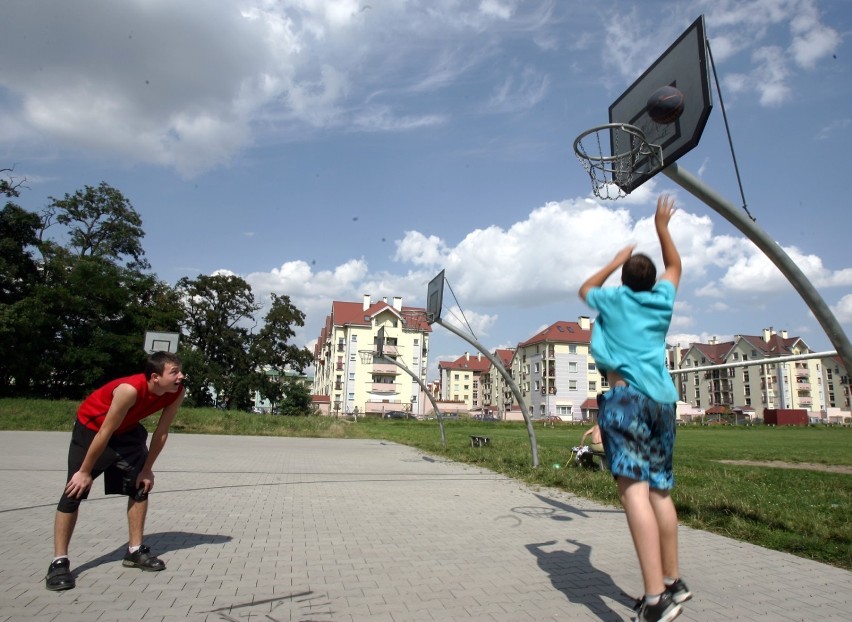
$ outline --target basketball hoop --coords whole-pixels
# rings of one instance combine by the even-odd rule
[[[648,142],[643,131],[632,125],[620,123],[611,123],[592,128],[579,135],[574,142],[574,150],[579,161],[591,178],[594,195],[601,199],[614,200],[626,196],[625,187],[630,188],[638,163],[645,162],[662,168],[663,162],[662,150],[660,146]],[[604,145],[611,147],[612,155],[604,155]]]
[[[428,316],[426,311],[422,309],[402,309],[401,314],[404,320],[404,324],[403,328],[416,329],[424,325],[428,325]]]
[[[372,363],[377,353],[371,350],[359,350],[358,353],[360,355],[360,359],[363,364],[367,364]]]

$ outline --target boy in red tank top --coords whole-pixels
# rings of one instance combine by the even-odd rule
[[[166,352],[156,352],[148,357],[144,373],[111,381],[88,396],[79,407],[69,450],[67,482],[57,508],[54,529],[54,557],[45,579],[47,589],[57,591],[75,588],[75,580],[71,572],[68,549],[77,519],[80,502],[87,497],[94,479],[103,473],[105,494],[122,494],[128,496],[129,548],[122,565],[149,571],[159,571],[165,568],[164,562],[151,554],[149,549],[142,544],[148,494],[154,486],[153,465],[165,445],[169,430],[184,396],[183,375],[180,359],[176,355]],[[161,416],[148,448],[146,444],[147,432],[139,421],[161,411]]]

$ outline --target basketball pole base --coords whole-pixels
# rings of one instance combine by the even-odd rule
[[[790,258],[777,242],[773,240],[738,208],[711,189],[695,176],[673,163],[662,170],[663,174],[713,209],[748,237],[778,268],[800,295],[819,322],[840,357],[847,371],[852,371],[852,345],[833,313],[812,284],[800,269]]]

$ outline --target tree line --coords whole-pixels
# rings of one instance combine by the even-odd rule
[[[24,188],[23,181],[14,179],[11,169],[1,169],[0,199],[6,202],[0,213],[0,395],[79,399],[90,390],[114,378],[139,373],[144,356],[143,345],[145,331],[180,332],[179,352],[184,362],[189,405],[247,409],[255,390],[288,415],[309,410],[310,394],[302,384],[281,374],[287,368],[301,373],[311,362],[311,353],[290,343],[297,327],[304,327],[304,315],[286,295],[272,295],[271,304],[263,317],[256,317],[261,310],[247,281],[235,275],[203,275],[181,278],[173,287],[156,276],[144,255],[142,219],[120,191],[103,182],[57,198],[49,197],[49,204],[39,213],[28,212],[14,202]]]

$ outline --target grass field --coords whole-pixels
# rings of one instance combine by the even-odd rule
[[[822,472],[801,468],[791,469],[725,464],[720,460],[781,461],[803,465],[807,463],[852,467],[852,429],[816,427],[685,427],[679,428],[675,458],[676,487],[672,494],[683,524],[852,570],[852,474]],[[585,428],[577,426],[536,427],[540,466],[533,468],[526,426],[519,423],[486,423],[463,419],[444,423],[448,448],[442,448],[437,421],[417,421],[361,419],[356,423],[324,417],[288,417],[188,408],[182,410],[172,430],[182,433],[352,438],[378,438],[413,446],[431,454],[481,466],[534,485],[555,487],[612,505],[619,505],[614,484],[608,473],[578,468],[567,463],[571,446],[577,445]],[[0,430],[71,430],[76,403],[5,399],[0,401]],[[470,434],[488,435],[492,446],[472,449],[469,439]]]

